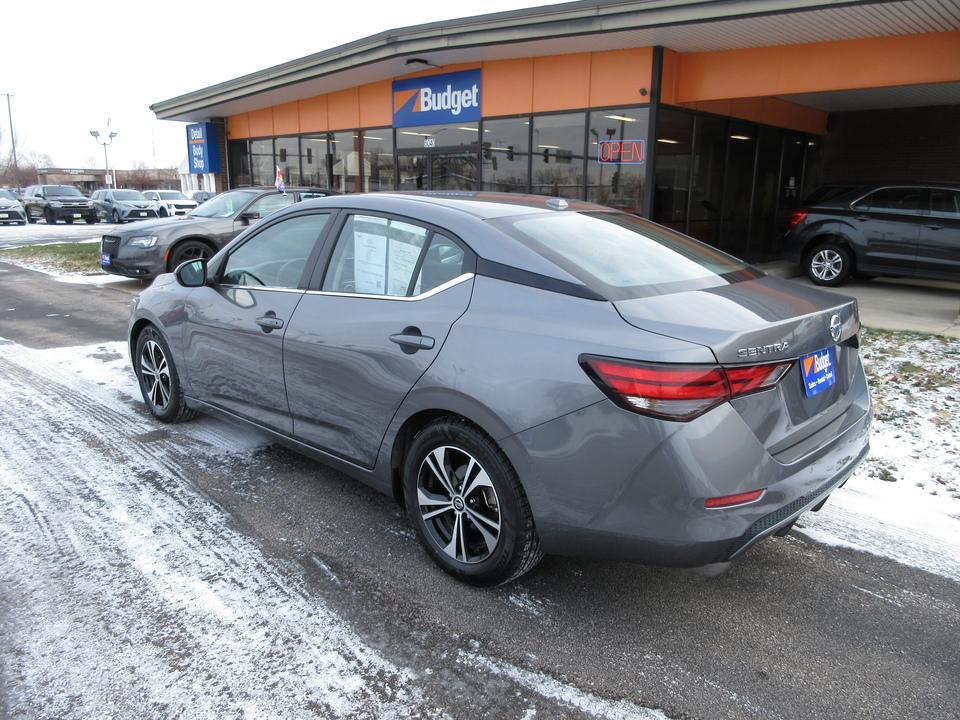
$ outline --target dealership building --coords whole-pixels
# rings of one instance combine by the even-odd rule
[[[791,214],[805,196],[820,186],[910,182],[960,182],[960,4],[955,0],[900,0],[891,2],[774,0],[587,0],[420,25],[386,32],[152,105],[157,118],[186,121],[193,169],[213,189],[272,184],[279,166],[288,185],[306,184],[350,192],[390,190],[507,191],[585,199],[638,213],[753,261],[776,259]]]

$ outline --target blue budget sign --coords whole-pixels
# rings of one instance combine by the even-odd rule
[[[220,161],[219,144],[217,140],[216,130],[213,123],[197,123],[186,126],[188,145],[189,168],[191,174],[216,173],[220,172]]]
[[[397,80],[393,82],[393,127],[406,127],[457,122],[479,121],[481,114],[481,70],[465,71]]]

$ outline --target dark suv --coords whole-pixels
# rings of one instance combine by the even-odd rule
[[[75,187],[66,185],[34,185],[25,190],[21,201],[29,222],[34,223],[42,217],[51,225],[62,219],[68,224],[76,220],[83,220],[90,225],[99,221],[96,209],[88,198]]]
[[[794,213],[785,240],[789,257],[800,264],[807,275],[816,285],[839,286],[853,273],[869,276],[884,275],[907,276],[960,281],[960,186],[888,184],[879,186],[852,188],[828,188],[807,200],[802,208]]]
[[[148,278],[171,271],[187,260],[210,258],[222,247],[250,225],[277,210],[303,200],[337,194],[331,190],[298,187],[288,188],[283,195],[272,187],[250,187],[223,192],[186,215],[138,222],[129,228],[115,229],[102,237],[100,265],[104,271],[129,277]]]

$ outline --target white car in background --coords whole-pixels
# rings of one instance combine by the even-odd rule
[[[161,217],[180,215],[184,215],[199,206],[197,202],[192,200],[178,190],[147,190],[142,193],[147,199],[159,202],[161,207],[160,212]]]

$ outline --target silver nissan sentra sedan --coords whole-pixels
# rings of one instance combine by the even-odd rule
[[[730,561],[763,537],[786,534],[801,513],[818,509],[867,454],[872,411],[859,351],[859,318],[855,300],[766,275],[731,256],[649,221],[591,204],[545,197],[479,193],[389,193],[329,197],[300,203],[262,219],[207,261],[190,261],[158,279],[135,300],[129,326],[130,352],[147,407],[160,421],[179,421],[212,411],[257,426],[281,441],[396,497],[405,507],[426,551],[445,571],[476,585],[503,583],[533,568],[545,553],[591,555],[673,566],[699,566]]]

